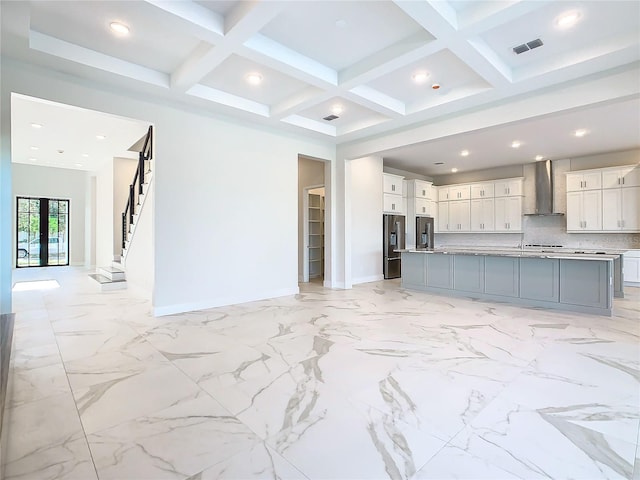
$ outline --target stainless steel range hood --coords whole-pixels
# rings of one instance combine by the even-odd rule
[[[565,215],[562,213],[553,213],[554,204],[553,199],[554,190],[552,164],[548,159],[547,161],[540,161],[535,163],[535,213],[524,214],[531,216],[556,216]]]

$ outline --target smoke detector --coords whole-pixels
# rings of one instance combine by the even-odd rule
[[[538,38],[538,39],[533,40],[523,44],[513,47],[513,51],[518,55],[528,51],[539,47],[543,45],[543,44],[542,40]]]

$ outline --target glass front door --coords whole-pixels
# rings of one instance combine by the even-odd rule
[[[33,267],[63,265],[69,265],[69,201],[57,199],[17,197],[17,240],[16,267]]]

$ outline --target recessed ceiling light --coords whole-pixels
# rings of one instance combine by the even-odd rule
[[[544,157],[541,155],[536,155],[535,160],[538,161],[543,160]]]
[[[441,88],[441,85],[439,83],[435,83],[430,87],[434,90],[437,90]]]
[[[106,139],[106,136],[102,135],[96,135],[96,137],[98,140],[102,140]]]
[[[73,164],[77,167],[81,167],[84,165],[80,163],[75,163]]]
[[[90,156],[86,153],[83,153],[81,156],[85,158],[89,157]]]
[[[511,145],[512,148],[516,148],[516,149],[520,147],[521,145],[521,143],[520,142],[516,140],[517,141],[513,141]]]
[[[575,25],[581,17],[581,13],[576,10],[572,10],[574,11],[569,11],[562,14],[555,18],[555,23],[559,28],[569,28]]]
[[[574,135],[577,137],[582,137],[584,136],[589,132],[585,129],[577,129],[576,131],[575,129]]]
[[[245,78],[247,82],[253,85],[257,85],[261,83],[263,79],[262,75],[254,72],[255,73],[251,73],[247,74]]]
[[[37,159],[32,157],[33,158],[29,158],[30,161],[37,161]]]
[[[462,150],[460,153],[460,155],[464,157],[468,156],[470,152],[467,150]]]
[[[339,115],[343,112],[343,108],[342,105],[338,104],[334,105],[333,105],[331,110],[333,114],[338,115]]]
[[[418,71],[420,72],[417,72],[412,75],[412,79],[418,84],[423,83],[426,81],[429,76],[428,72],[422,71]]]
[[[110,29],[115,33],[119,35],[128,35],[130,31],[129,27],[126,25],[122,23],[118,22],[111,22],[110,25]]]
[[[40,147],[35,146],[31,146],[30,149],[35,151],[40,149],[38,148]]]
[[[344,28],[348,25],[347,21],[343,19],[340,19],[335,22],[336,27],[340,28]]]
[[[31,123],[31,126],[34,128],[38,129],[42,128],[42,125],[37,123]]]
[[[454,168],[451,169],[451,172],[454,173],[458,172],[458,169],[454,167]]]

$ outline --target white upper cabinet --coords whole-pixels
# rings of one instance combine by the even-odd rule
[[[603,231],[618,231],[635,232],[640,231],[640,187],[631,187],[627,188],[602,189],[602,210],[603,214],[602,223],[602,227]]]
[[[506,179],[508,180],[496,181],[494,183],[495,187],[495,191],[494,193],[495,197],[516,196],[523,196],[523,179]]]
[[[407,181],[407,196],[409,197],[420,198],[424,199],[433,200],[433,192],[432,194],[433,187],[431,182],[416,179],[412,179]]]
[[[567,232],[588,232],[592,233],[617,232],[640,232],[640,167],[635,165],[570,172],[566,174],[567,188]]]
[[[566,219],[568,232],[593,232],[602,231],[603,220],[602,203],[602,190],[590,190],[582,192],[567,192],[567,212]]]
[[[495,198],[495,232],[504,232],[517,233],[522,231],[522,197],[518,196],[512,196],[508,197],[504,196]]]
[[[448,186],[439,187],[438,192],[438,201],[465,200],[470,199],[470,185],[454,185]]]
[[[632,187],[640,186],[640,166],[627,166],[618,168],[604,169],[602,171],[602,188],[605,189],[613,188]]]
[[[383,207],[384,213],[399,214],[403,214],[403,197],[399,195],[387,194],[383,194]]]
[[[391,214],[404,214],[406,199],[403,199],[403,177],[396,175],[383,173],[383,212]]]
[[[490,182],[484,183],[471,184],[471,199],[492,198],[494,197],[495,186],[494,182]]]
[[[383,193],[394,194],[402,196],[403,194],[403,177],[397,175],[383,173]]]
[[[602,175],[600,170],[595,171],[584,171],[570,172],[566,174],[567,190],[568,192],[586,190],[594,190],[602,188]]]
[[[472,199],[470,203],[470,230],[474,232],[490,232],[495,230],[495,225],[494,198],[484,198],[482,199]]]

